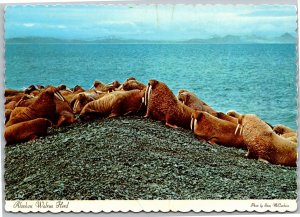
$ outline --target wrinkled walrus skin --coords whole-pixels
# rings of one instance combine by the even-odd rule
[[[155,80],[150,80],[146,89],[145,98],[145,103],[147,107],[147,112],[145,117],[149,117],[153,119],[165,122],[167,126],[175,128],[180,127],[184,128],[189,129],[190,126],[191,116],[194,110],[180,102],[177,98],[168,87],[167,85],[162,82]]]
[[[4,136],[7,143],[7,145],[12,145],[16,143],[23,142],[25,142],[33,140],[40,136],[45,136],[47,133],[47,128],[51,126],[51,122],[47,119],[43,118],[38,118],[36,119],[22,122],[18,123],[15,124],[5,128],[5,131]]]
[[[51,120],[52,122],[55,121],[56,115],[56,105],[54,99],[55,90],[51,89],[48,89],[41,93],[37,99],[34,103],[27,107],[18,107],[13,110],[8,121],[5,126],[7,127],[20,122],[31,120],[38,118],[45,118]]]
[[[258,159],[262,161],[271,163],[272,164],[276,164],[295,167],[297,159],[297,143],[293,142],[288,139],[276,134],[270,126],[258,117],[252,114],[241,115],[241,118],[239,118],[239,122],[242,126],[242,135],[248,151],[247,157]]]
[[[191,128],[194,134],[211,144],[216,144],[225,146],[230,147],[242,148],[246,149],[245,144],[241,135],[239,126],[237,122],[234,123],[226,120],[220,119],[206,112],[195,111],[192,115],[191,124]]]
[[[195,110],[208,112],[209,113],[214,116],[217,116],[217,112],[203,101],[200,99],[193,93],[186,90],[179,90],[178,95],[178,100],[182,102],[182,103]]]
[[[144,91],[138,90],[132,90],[130,91],[115,91],[106,95],[99,99],[88,103],[85,105],[80,114],[80,118],[84,120],[96,117],[113,117],[123,115],[136,114],[142,111],[143,106],[142,99],[144,95]]]

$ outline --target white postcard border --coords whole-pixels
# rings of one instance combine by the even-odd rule
[[[188,212],[192,211],[197,212],[210,212],[214,211],[219,212],[225,211],[226,212],[232,212],[236,211],[243,212],[254,212],[252,211],[261,212],[295,212],[297,209],[297,200],[279,200],[274,200],[13,200],[5,201],[5,210],[9,212],[21,212],[25,213],[32,212],[51,212],[55,213],[62,212],[113,212],[142,212],[140,211],[149,212]]]

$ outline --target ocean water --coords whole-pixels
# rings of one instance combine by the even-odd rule
[[[297,113],[296,90],[296,44],[226,44],[222,45],[194,44],[7,44],[5,54],[6,63],[5,82],[7,88],[14,88],[18,89],[27,87],[31,84],[56,85],[63,84],[72,87],[78,84],[86,88],[90,87],[96,79],[108,83],[114,80],[123,81],[132,76],[145,83],[151,79],[156,79],[164,82],[173,90],[176,96],[179,89],[186,89],[196,93],[199,97],[216,110],[225,112],[229,110],[235,110],[242,113],[254,113],[271,124],[284,124],[297,130],[296,117]]]

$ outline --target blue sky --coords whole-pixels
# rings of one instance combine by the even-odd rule
[[[199,5],[195,6],[189,5],[142,5],[138,6],[90,5],[69,5],[51,6],[41,5],[39,6],[7,6],[5,14],[5,38],[34,36],[43,37],[49,37],[73,39],[86,39],[107,38],[111,37],[129,39],[174,40],[184,40],[194,38],[208,38],[213,36],[238,35],[254,35],[266,37],[276,37],[287,32],[295,36],[296,34],[296,6],[275,6],[262,5],[254,6],[227,6],[215,5],[203,6]]]

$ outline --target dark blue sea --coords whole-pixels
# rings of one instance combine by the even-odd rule
[[[78,84],[86,88],[90,87],[95,79],[108,83],[114,80],[123,81],[132,76],[145,83],[150,79],[155,79],[163,81],[173,90],[176,96],[179,89],[187,89],[195,93],[202,99],[217,110],[225,112],[232,109],[242,113],[254,113],[273,125],[280,123],[296,129],[297,104],[296,99],[296,44],[245,44],[241,45],[235,44],[228,45],[188,44],[8,44],[5,51],[6,65],[6,87],[20,89],[33,84],[54,85],[65,84],[72,87]]]

